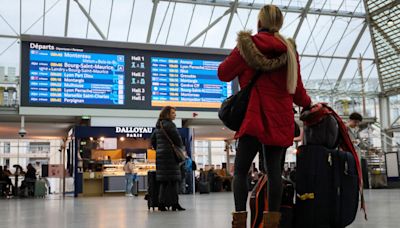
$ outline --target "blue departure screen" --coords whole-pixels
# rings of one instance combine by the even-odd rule
[[[21,106],[40,107],[62,107],[112,109],[158,110],[167,105],[173,106],[185,111],[216,111],[220,106],[223,100],[230,96],[237,88],[237,82],[229,83],[223,82],[218,79],[218,66],[226,56],[221,54],[193,53],[188,47],[186,53],[179,49],[175,52],[156,49],[150,45],[139,49],[102,46],[109,43],[106,42],[95,46],[75,44],[79,41],[74,39],[71,44],[51,42],[22,41],[21,52]]]
[[[89,104],[94,105],[98,104],[113,105],[124,105],[125,56],[121,55],[94,53],[83,52],[79,49],[61,49],[57,50],[48,44],[47,48],[51,50],[41,50],[40,46],[31,45],[30,51],[29,82],[29,102],[36,103],[83,104]]]
[[[171,105],[177,107],[217,108],[219,108],[223,100],[232,94],[232,83],[221,82],[216,76],[220,61],[199,60],[175,58],[151,57],[151,63],[152,97],[151,102],[153,106],[160,106]]]

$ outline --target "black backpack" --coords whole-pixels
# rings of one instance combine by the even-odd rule
[[[258,70],[254,75],[252,79],[246,87],[242,89],[237,93],[231,96],[224,100],[218,112],[219,119],[222,121],[225,126],[234,131],[238,131],[240,128],[245,116],[250,98],[251,90],[257,80],[262,73]]]
[[[320,145],[325,147],[329,149],[334,149],[338,147],[340,143],[339,134],[339,127],[338,123],[333,115],[329,114],[324,116],[317,122],[311,125],[304,125],[304,145]],[[307,114],[308,115],[312,115],[312,113],[304,112],[299,119],[304,120],[308,118]]]

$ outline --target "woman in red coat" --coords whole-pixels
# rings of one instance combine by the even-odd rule
[[[256,70],[264,72],[257,81],[252,89],[250,100],[245,117],[240,129],[235,136],[239,141],[235,160],[234,183],[235,211],[233,215],[232,227],[246,227],[246,205],[248,194],[246,184],[247,174],[254,158],[262,144],[269,181],[268,201],[269,211],[264,213],[264,227],[278,227],[280,218],[280,204],[282,192],[281,174],[282,170],[281,160],[285,158],[286,149],[293,144],[294,132],[294,120],[293,103],[303,107],[310,106],[311,100],[303,86],[301,78],[298,56],[295,49],[294,41],[286,39],[279,34],[283,21],[283,16],[279,8],[273,5],[265,5],[260,11],[258,17],[258,33],[252,36],[250,32],[239,32],[237,40],[237,46],[218,68],[218,75],[220,80],[228,82],[238,77],[241,88],[245,87],[254,75]]]

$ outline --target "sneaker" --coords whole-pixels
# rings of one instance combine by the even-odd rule
[[[133,197],[133,195],[131,194],[126,194],[127,197]]]

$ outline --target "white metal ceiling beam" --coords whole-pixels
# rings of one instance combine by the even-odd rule
[[[296,39],[297,36],[306,17],[309,10],[310,10],[310,5],[311,7],[312,0],[308,0],[308,1],[305,7],[302,11],[300,15],[301,17],[301,18],[297,27],[293,36],[293,39]],[[326,2],[325,0],[325,2],[324,5]],[[320,13],[319,15],[321,15]],[[310,35],[311,37],[311,34]]]
[[[189,23],[188,28],[186,32],[184,43],[185,46],[186,44],[186,43],[188,36],[191,26],[194,15],[196,8],[197,5],[193,5],[192,12]]]
[[[332,97],[332,95],[337,96],[345,96],[360,97],[360,91],[339,91],[327,90],[311,89],[307,89],[307,93],[310,95],[312,95],[327,96]],[[368,91],[370,92],[365,92],[365,96],[368,98],[375,98],[379,96],[379,94],[378,92],[374,92]]]
[[[385,59],[391,57],[392,57],[396,54],[392,52],[388,52],[389,53],[378,58],[381,59]]]
[[[212,9],[212,11],[209,19],[208,26],[209,26],[212,21],[212,19],[214,15],[215,9],[215,5]],[[207,31],[204,36],[203,43],[202,42],[202,46],[203,48],[208,34],[208,31]]]
[[[395,127],[396,125],[398,128],[398,124],[396,124],[399,119],[400,119],[400,114],[391,124],[391,128]]]
[[[353,18],[350,18],[350,19],[347,24],[346,27],[343,32],[340,38],[339,37],[339,42],[338,42],[332,55],[335,55],[340,45],[340,44],[345,36],[346,33]],[[333,59],[330,59],[327,69],[325,71],[323,78],[323,80],[327,77],[328,71],[330,68],[333,61]],[[358,7],[360,3],[361,5],[361,1],[360,0],[358,4],[355,8],[355,11]],[[335,80],[338,82],[339,80],[339,85],[341,79],[339,75],[340,81],[339,79]],[[329,84],[330,84],[329,77],[327,79]],[[362,33],[360,38],[362,37],[363,33]],[[363,24],[364,27],[365,23],[365,21]],[[352,32],[351,30],[350,33]],[[343,66],[346,67],[348,66]],[[354,28],[353,30],[355,30]],[[347,57],[349,57],[348,55]],[[322,87],[322,84],[321,85]]]
[[[313,57],[316,57],[315,62],[314,60],[313,65],[308,77],[305,84],[307,85],[308,82],[315,68],[318,58],[319,57],[322,50],[322,47],[324,47],[324,45],[331,31],[336,20],[336,17],[338,16],[334,16],[327,33],[326,34],[322,43],[323,44],[321,44],[316,56]],[[339,11],[343,5],[344,1],[345,0],[343,0],[340,5],[338,9]],[[336,57],[332,56],[330,56],[334,58]],[[302,56],[304,56],[303,54]],[[343,58],[345,58],[344,56]]]
[[[13,28],[9,22],[0,14],[0,17],[8,26],[15,34],[15,35],[19,35],[17,31]]]
[[[378,15],[384,12],[385,11],[390,9],[393,8],[399,4],[400,4],[400,1],[398,0],[392,0],[394,1],[390,2],[377,10],[374,11],[369,14],[369,15],[372,19],[373,16]]]
[[[334,16],[331,25],[329,27],[328,31],[325,36],[324,40],[323,40],[321,45],[318,50],[317,55],[317,56],[320,55],[321,51],[322,51],[322,47],[324,47],[324,45],[332,29],[334,24],[335,24],[337,17],[338,16]],[[312,73],[313,73],[318,60],[320,61],[322,66],[323,66],[323,62],[319,58],[315,58],[315,60],[312,67],[307,79],[306,84],[306,86],[311,77]],[[342,7],[344,2],[344,0],[340,4],[338,9],[339,11]],[[326,49],[329,50],[330,48]],[[330,57],[329,59],[331,59]],[[311,34],[310,35],[311,37]],[[340,43],[340,40],[339,41]],[[333,55],[332,56],[333,58]]]
[[[304,55],[300,55],[300,57],[317,58],[336,59],[348,59],[348,57],[340,56],[332,56],[320,55],[302,54]],[[376,60],[374,59],[376,58],[363,58],[363,60],[372,61]],[[350,60],[356,60],[359,58],[353,57],[351,57]]]
[[[176,3],[175,3],[173,8],[170,22],[168,29],[168,30],[165,42],[166,45],[168,42],[168,40],[170,32],[174,17],[176,7]]]
[[[246,29],[248,22],[250,18],[250,16],[252,12],[254,9],[250,9],[248,13],[248,14],[244,27],[244,29]],[[253,5],[255,1],[255,0],[252,1],[254,2],[250,3]],[[290,5],[292,0],[290,0],[289,4],[287,5]],[[286,16],[286,12],[285,14],[284,18]]]
[[[133,15],[135,6],[135,1],[137,0],[133,0],[132,8],[131,11],[129,24],[128,29],[127,37],[126,41],[128,42],[131,28],[132,23],[133,19]]]
[[[18,40],[19,39],[15,39],[13,42],[2,51],[0,52],[0,56],[2,56],[6,51],[7,53],[7,49],[8,51]]]
[[[16,39],[20,39],[20,36],[18,35],[4,35],[0,34],[0,38],[5,38]]]
[[[311,38],[313,38],[313,34],[318,23],[321,15],[318,15],[316,20],[314,21],[314,25],[310,32],[307,40],[301,53],[302,54],[304,54],[305,51]],[[303,23],[306,18],[306,14],[307,12],[306,10],[304,14],[302,14],[301,19],[297,27],[294,35],[293,37],[295,40],[301,28]],[[324,7],[327,1],[328,0],[325,0],[323,5],[322,8]],[[307,21],[308,23],[308,18]]]
[[[371,40],[372,40],[374,56],[375,56],[376,60],[379,60],[379,57],[376,45],[376,40],[373,34],[371,19],[369,12],[368,3],[367,5],[367,0],[363,0],[365,9],[367,23],[369,28]],[[376,61],[376,63],[379,81],[381,91],[385,91],[383,82],[382,77],[380,65],[379,61]]]
[[[42,31],[42,35],[44,35],[45,27],[45,21],[46,17],[45,19],[46,12],[45,14],[46,8],[46,0],[44,0],[43,3],[44,4],[43,7],[43,18]]]
[[[89,21],[101,37],[104,40],[108,39],[107,38],[100,29],[91,17],[83,6],[78,0],[74,0],[78,5],[78,6],[86,17],[87,17]]]
[[[64,33],[64,37],[67,37],[68,33],[69,18],[70,4],[70,0],[67,0],[66,5],[66,13],[65,24]]]
[[[354,79],[355,79],[357,75],[358,69],[357,69],[354,74],[351,82],[348,86],[346,90],[346,91],[350,90],[351,87],[354,83]],[[361,60],[364,60],[364,56],[366,53],[369,47],[370,44],[371,46],[371,42],[370,42],[367,47],[364,51],[359,58],[357,58],[358,61],[361,57]],[[371,67],[371,69],[369,73],[365,82],[365,84],[368,80],[371,74],[374,67],[373,68],[373,64],[372,64],[368,67]],[[364,69],[366,70],[369,68]]]
[[[45,15],[50,11],[60,2],[62,1],[60,0],[57,1],[50,6],[49,9],[47,9],[43,15],[42,15],[34,22],[23,32],[26,33],[35,25],[42,19],[44,15]],[[21,19],[22,21],[22,17],[21,15]],[[22,8],[21,9],[22,11]]]
[[[191,40],[187,43],[186,42],[186,46],[190,46],[191,45],[205,33],[220,21],[220,20],[231,12],[231,9],[229,9],[225,11],[225,13],[216,19],[208,26],[204,29],[197,35]]]
[[[349,91],[351,87],[351,85],[352,87],[354,83],[355,85],[354,81],[355,83],[355,79],[359,70],[360,69],[356,69],[356,70],[353,76],[351,81],[348,85],[345,91]],[[364,83],[364,85],[366,84],[370,76],[371,75],[374,68],[373,65],[371,65],[367,68],[366,67],[365,71],[369,69],[368,68],[371,68],[368,74],[367,78]]]
[[[157,36],[154,42],[155,43],[157,43],[159,37],[161,33],[164,23],[165,23],[167,14],[168,14],[171,2],[170,0],[167,6],[167,10],[166,8],[164,15],[162,19],[161,24],[159,28],[159,30],[157,34]]]
[[[110,29],[112,17],[113,14],[114,0],[112,0],[111,3],[111,7],[109,17],[108,24],[107,33],[106,37],[108,41]]]
[[[149,43],[151,39],[153,27],[154,26],[154,22],[156,14],[159,1],[160,0],[153,0],[153,5],[151,17],[149,26],[148,31],[146,42]]]
[[[224,33],[223,38],[221,42],[220,48],[223,48],[226,41],[227,36],[229,32],[233,18],[236,12],[238,5],[238,0],[234,0],[236,1],[232,4],[231,9],[230,16]]]
[[[333,89],[335,92],[339,86],[340,83],[346,70],[351,58],[353,55],[353,54],[367,27],[367,23],[364,23],[363,26],[360,31],[354,43],[347,56],[347,59],[341,71]]]
[[[325,9],[311,8],[308,10],[308,14],[319,14],[329,16],[333,16],[337,15],[341,17],[352,17],[365,19],[365,14],[363,13],[344,11],[339,11],[331,9]],[[231,7],[232,1],[224,0],[195,0],[197,1],[189,0],[170,0],[173,2],[189,4],[193,4],[213,6],[222,7]],[[238,2],[238,9],[248,9],[258,10],[266,4],[261,3],[257,3],[253,4],[244,2]],[[303,7],[277,5],[283,12],[294,13],[302,13],[304,9]],[[160,1],[170,1],[168,0],[157,0]]]
[[[19,35],[23,34],[22,33],[22,0],[20,0],[19,3],[19,20],[20,18],[19,23]]]
[[[85,37],[88,38],[89,25],[90,23],[88,19],[86,26],[86,33]],[[89,3],[89,11],[88,12],[90,16],[91,14],[92,4],[92,0],[90,0]]]
[[[390,46],[390,47],[394,49],[396,53],[400,53],[400,51],[399,47],[397,47],[395,43],[387,33],[378,25],[374,23],[372,23],[373,28],[377,30],[388,43]],[[394,26],[393,29],[396,29]]]

